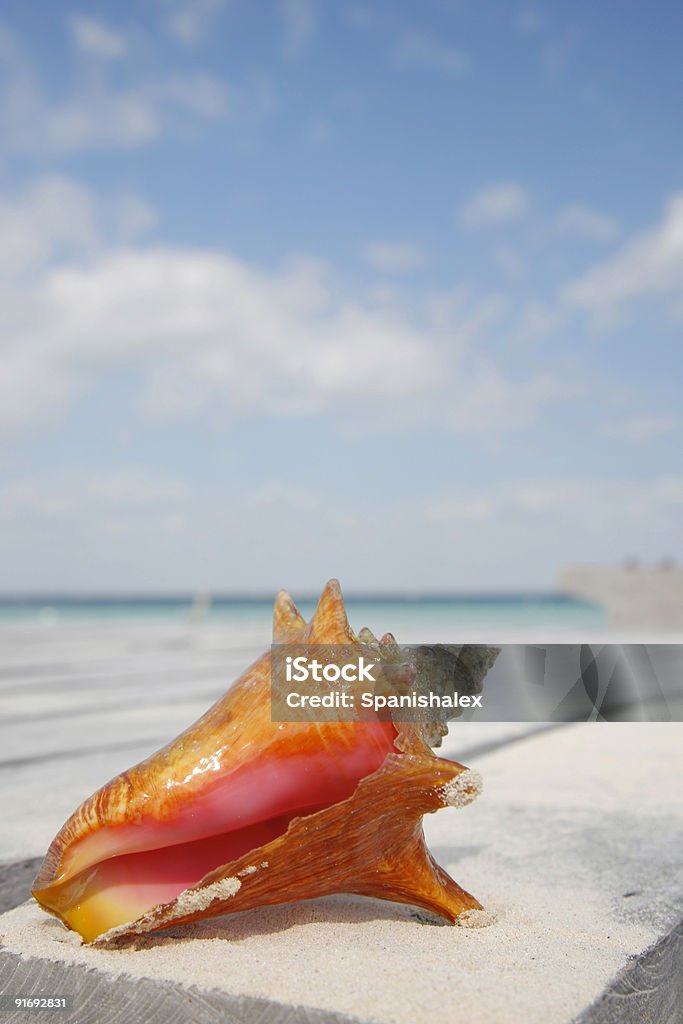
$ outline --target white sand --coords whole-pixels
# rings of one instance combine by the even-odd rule
[[[586,724],[556,730],[483,757],[471,765],[484,776],[484,793],[470,808],[441,810],[424,821],[429,844],[436,858],[485,905],[489,916],[466,922],[487,927],[434,927],[426,914],[407,907],[344,896],[260,910],[175,929],[140,939],[134,950],[89,949],[31,902],[1,917],[0,932],[5,948],[23,955],[83,965],[110,973],[152,978],[346,1012],[365,1019],[406,1024],[428,1021],[547,1024],[567,1022],[597,995],[629,957],[650,945],[683,914],[683,809],[679,795],[683,757],[683,724]],[[455,726],[447,754],[458,756],[468,725]]]

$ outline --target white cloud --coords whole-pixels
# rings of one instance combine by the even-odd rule
[[[273,274],[263,273],[227,254],[155,248],[104,253],[86,268],[71,264],[46,272],[32,291],[17,295],[3,310],[6,344],[2,369],[7,401],[0,402],[0,418],[7,429],[40,421],[73,398],[85,386],[116,368],[136,369],[143,381],[143,403],[149,414],[163,418],[193,415],[212,410],[235,416],[245,411],[284,415],[309,414],[369,400],[383,402],[422,392],[437,380],[437,358],[433,347],[423,345],[421,336],[398,317],[334,295],[323,271],[314,264],[290,265]],[[36,390],[32,379],[39,369],[49,393]]]
[[[126,69],[126,80],[113,82],[104,72],[86,88],[75,88],[58,93],[43,88],[33,67],[15,38],[5,31],[0,34],[0,55],[5,67],[5,84],[0,94],[0,134],[5,152],[35,155],[63,154],[94,147],[134,147],[150,142],[188,116],[215,119],[228,115],[234,122],[248,112],[250,123],[266,111],[260,84],[227,87],[222,81],[203,73],[165,74],[144,78],[133,75]]]
[[[195,45],[204,38],[214,17],[224,7],[224,0],[182,0],[174,4],[168,14],[166,24],[169,32],[181,42],[187,45]]]
[[[480,360],[468,372],[466,386],[458,390],[458,401],[454,402],[447,415],[445,425],[455,432],[460,434],[504,436],[507,432],[528,427],[538,420],[544,409],[580,396],[585,386],[569,376],[553,371],[539,370],[515,376],[505,372],[492,360]]]
[[[654,560],[679,549],[681,512],[683,508],[683,475],[662,475],[641,480],[618,477],[566,477],[497,482],[489,486],[435,496],[423,504],[422,513],[427,523],[462,541],[464,547],[474,543],[480,552],[495,544],[496,558],[514,560],[512,553],[501,555],[508,549],[520,549],[520,567],[540,561],[555,566],[570,561],[620,561],[628,555]]]
[[[0,251],[0,271],[8,278],[22,278],[46,265],[92,257],[101,250],[107,240],[130,241],[149,231],[158,221],[157,211],[145,200],[134,192],[126,192],[98,197],[80,183],[60,175],[48,175],[31,181],[23,192],[17,191],[0,198],[0,237],[4,241]]]
[[[548,587],[559,565],[594,562],[619,564],[630,555],[646,562],[657,562],[665,556],[679,557],[681,549],[681,513],[683,509],[683,476],[650,474],[640,477],[629,470],[626,476],[603,474],[596,476],[546,475],[547,466],[529,477],[520,476],[516,465],[496,470],[491,463],[480,483],[464,470],[431,494],[415,494],[413,509],[395,508],[392,520],[411,522],[413,541],[406,545],[406,555],[416,561],[416,552],[439,550],[445,553],[444,585],[452,588],[454,578],[460,586],[495,588],[505,584],[518,591],[521,585]],[[428,536],[429,548],[421,541]]]
[[[152,227],[156,214],[142,197],[130,194],[97,197],[69,178],[45,177],[0,201],[0,228],[11,256],[0,292],[0,430],[6,434],[42,428],[120,371],[133,381],[138,403],[134,415],[162,420],[197,418],[226,420],[249,414],[281,417],[331,415],[345,431],[406,429],[406,424],[431,424],[458,434],[490,435],[530,425],[548,406],[575,395],[565,375],[512,365],[489,347],[484,357],[478,344],[507,311],[501,296],[474,297],[465,289],[427,295],[421,303],[396,288],[350,293],[324,263],[309,259],[289,260],[276,270],[263,270],[226,251],[134,244],[135,237]],[[411,245],[384,243],[368,252],[375,264],[397,272],[416,265],[422,254]]]
[[[317,7],[313,0],[280,0],[280,7],[284,23],[284,38],[283,49],[285,57],[289,60],[294,60],[301,56],[314,37],[317,27]]]
[[[659,296],[669,296],[679,300],[683,287],[683,193],[678,193],[667,201],[662,220],[656,226],[641,233],[625,243],[615,254],[566,286],[563,292],[564,301],[571,307],[584,310],[590,314],[596,327],[603,328],[614,326],[627,306],[635,300]]]
[[[79,391],[81,383],[77,370],[64,364],[38,343],[28,348],[4,343],[0,363],[0,436],[33,430],[49,424],[66,408]],[[0,312],[0,325],[7,330],[7,311]],[[41,358],[44,353],[47,357],[43,363]]]
[[[496,295],[475,301],[463,294],[432,296],[423,309],[411,307],[400,293],[348,295],[327,266],[313,260],[290,261],[277,270],[263,271],[226,252],[156,246],[116,248],[116,239],[147,226],[153,214],[139,198],[123,197],[123,212],[108,220],[118,203],[95,201],[87,191],[63,179],[45,179],[12,199],[12,248],[25,253],[25,276],[0,297],[0,335],[3,339],[0,369],[0,426],[5,433],[45,426],[90,390],[121,370],[134,380],[139,399],[138,414],[159,419],[261,415],[288,417],[330,414],[351,430],[405,428],[406,423],[429,422],[456,433],[490,434],[528,425],[548,405],[571,394],[566,384],[545,372],[509,373],[503,364],[477,354],[477,339],[503,314],[504,306]]]
[[[508,223],[521,219],[527,213],[528,199],[526,191],[520,186],[514,183],[501,183],[485,187],[476,192],[460,210],[459,218],[462,225],[468,228],[485,227]]]
[[[642,481],[638,480],[604,476],[599,478],[573,477],[537,480],[531,479],[510,483],[496,489],[497,496],[487,493],[494,506],[496,516],[504,517],[518,512],[539,516],[554,514],[562,516],[565,520],[578,519],[588,524],[595,523],[606,511],[612,520],[647,522],[655,517],[674,515],[683,501],[683,476],[660,476]]]
[[[680,427],[680,417],[669,415],[637,415],[607,426],[606,433],[610,436],[629,442],[649,441],[673,432]]]
[[[107,59],[122,57],[127,49],[124,35],[116,31],[102,22],[90,16],[80,14],[72,16],[69,20],[69,25],[76,44],[83,52],[93,56]]]
[[[225,110],[225,88],[215,80],[200,75],[183,78],[177,77],[148,82],[141,86],[111,92],[101,86],[55,101],[42,94],[32,82],[4,96],[0,103],[0,124],[4,130],[5,150],[33,154],[61,154],[88,148],[105,147],[129,148],[148,143],[161,135],[172,117],[184,111],[211,118],[219,117]]]
[[[630,554],[648,562],[679,553],[683,476],[653,476],[641,479],[572,477],[513,479],[487,473],[488,483],[477,486],[463,471],[446,490],[426,496],[422,487],[411,488],[403,478],[390,488],[363,487],[363,515],[358,515],[358,502],[333,475],[317,482],[296,460],[276,477],[255,467],[246,479],[213,480],[167,477],[143,466],[120,466],[105,478],[131,478],[131,489],[112,487],[113,496],[93,493],[88,472],[61,468],[7,481],[0,495],[0,537],[5,575],[13,586],[37,589],[179,589],[274,588],[281,582],[307,590],[343,564],[346,587],[388,585],[445,587],[548,586],[553,569],[562,562],[621,561]],[[137,501],[136,481],[150,485],[149,501]]]
[[[614,240],[619,232],[619,226],[615,219],[588,206],[581,204],[573,204],[562,210],[557,217],[556,228],[560,235],[581,237],[600,242],[608,242]]]
[[[491,295],[477,301],[473,300],[470,287],[459,286],[449,291],[435,293],[428,298],[428,306],[430,321],[438,331],[447,336],[451,333],[453,324],[457,324],[457,333],[470,347],[475,345],[481,332],[486,328],[499,321],[506,310],[506,300],[501,295]]]
[[[425,255],[422,249],[414,243],[408,242],[387,242],[377,241],[368,244],[365,249],[365,259],[372,268],[380,272],[391,273],[402,273],[417,269],[425,264]]]
[[[89,192],[67,178],[55,175],[42,178],[32,183],[20,198],[14,195],[0,200],[0,271],[14,276],[35,268],[48,261],[94,249],[98,241],[94,200]]]
[[[414,68],[434,71],[451,76],[460,75],[467,71],[469,64],[469,59],[466,53],[459,49],[417,31],[411,31],[403,34],[396,44],[393,55],[395,63],[399,66],[407,68]]]
[[[77,517],[92,518],[103,532],[120,532],[127,528],[129,519],[120,517],[159,516],[162,512],[167,520],[180,519],[191,493],[188,482],[181,478],[165,475],[150,467],[131,466],[92,475],[63,469],[58,474],[47,471],[37,476],[16,478],[8,482],[0,495],[0,522],[11,523],[60,521]]]
[[[151,84],[148,93],[149,98],[160,103],[168,101],[204,117],[213,118],[221,117],[226,111],[229,100],[229,94],[223,83],[211,76],[201,73],[185,76],[170,76]]]

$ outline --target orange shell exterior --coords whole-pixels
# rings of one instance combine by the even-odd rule
[[[394,748],[377,771],[361,779],[351,796],[314,813],[294,818],[283,835],[210,872],[171,902],[155,906],[135,920],[96,937],[98,943],[152,931],[206,917],[337,893],[354,893],[417,905],[454,922],[461,914],[482,908],[476,899],[459,887],[428,853],[421,825],[422,816],[448,804],[447,785],[467,770],[463,765],[436,757],[411,724],[398,725]],[[199,758],[215,757],[232,772],[265,750],[276,759],[327,748],[337,758],[355,738],[356,722],[298,723],[273,724],[270,717],[270,652],[260,657],[206,714],[161,750],[109,782],[80,806],[55,837],[33,886],[33,895],[44,908],[57,916],[52,895],[78,872],[85,840],[104,830],[115,837],[117,827],[149,817],[168,823],[207,786],[204,773],[192,774]],[[349,627],[337,581],[329,582],[312,620],[307,626],[287,594],[281,591],[275,603],[274,641],[335,644],[359,642]]]

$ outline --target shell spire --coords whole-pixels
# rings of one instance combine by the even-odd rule
[[[292,598],[286,590],[280,589],[277,593],[274,606],[272,639],[274,643],[282,643],[293,640],[301,634],[306,626],[305,620],[299,612]]]
[[[333,578],[325,585],[312,619],[307,628],[305,637],[306,641],[315,644],[326,644],[330,645],[347,644],[355,639],[353,632],[350,627],[346,613],[340,585],[338,580]]]

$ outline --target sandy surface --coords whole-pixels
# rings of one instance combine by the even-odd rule
[[[343,896],[278,908],[269,908],[177,929],[141,940],[137,949],[97,950],[81,946],[78,938],[28,903],[0,917],[0,934],[6,948],[23,955],[86,965],[109,973],[148,977],[345,1012],[365,1019],[402,1024],[425,1021],[549,1024],[568,1021],[596,997],[627,959],[650,945],[683,915],[683,808],[679,793],[683,764],[683,724],[585,724],[551,731],[470,761],[484,776],[484,795],[464,810],[446,809],[424,820],[428,841],[437,859],[486,906],[494,920],[485,928],[435,926],[413,908]],[[446,752],[456,757],[466,744],[466,725],[455,727]]]

